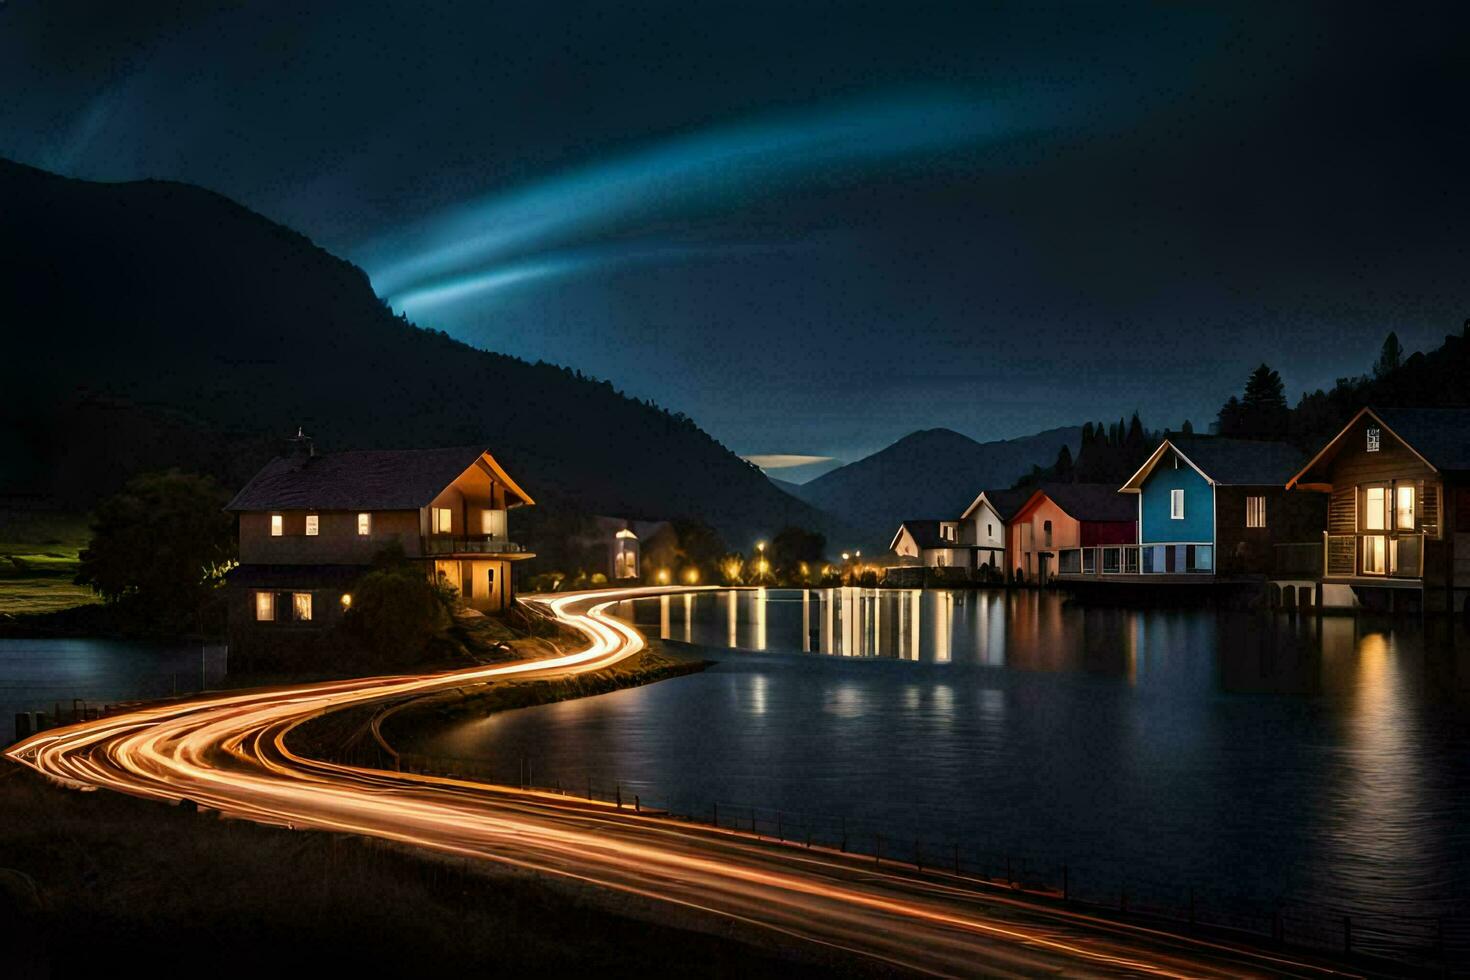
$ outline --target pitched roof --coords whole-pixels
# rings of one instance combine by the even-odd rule
[[[962,519],[968,519],[983,498],[988,502],[1003,522],[1008,522],[1029,499],[1034,491],[1026,488],[1015,488],[1000,490],[986,490],[981,492],[963,514]]]
[[[1156,466],[1167,457],[1171,449],[1178,452],[1208,480],[1217,485],[1234,486],[1269,486],[1284,487],[1305,461],[1306,457],[1300,450],[1284,442],[1204,436],[1183,436],[1166,439],[1120,489],[1126,493],[1137,492]]]
[[[1375,408],[1370,411],[1395,434],[1436,469],[1456,471],[1470,470],[1470,408]]]
[[[890,544],[890,551],[896,546],[899,538],[906,528],[920,549],[959,549],[967,546],[942,538],[939,532],[941,523],[957,523],[953,521],[927,520],[906,520],[901,523]]]
[[[497,478],[526,503],[533,501],[509,478],[483,447],[457,447],[440,449],[354,451],[273,459],[240,491],[225,509],[231,511],[291,510],[412,510],[425,506],[484,455]]]
[[[1137,518],[1137,505],[1135,499],[1120,494],[1116,488],[1110,484],[1078,483],[1047,483],[1039,489],[1068,515],[1076,520],[1091,522],[1134,522]]]

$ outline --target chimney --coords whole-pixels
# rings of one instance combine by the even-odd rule
[[[286,457],[292,459],[305,460],[315,456],[314,444],[311,438],[305,434],[301,427],[299,427],[296,435],[287,439],[286,444]]]

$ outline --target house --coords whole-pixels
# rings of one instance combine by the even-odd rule
[[[1136,509],[1131,500],[1120,495],[1110,484],[1052,483],[1033,490],[1007,524],[1007,562],[1014,578],[1043,585],[1050,583],[1057,574],[1089,574],[1133,571],[1127,566],[1130,553],[1136,560],[1136,552],[1129,547],[1136,543]]]
[[[976,569],[988,564],[1002,575],[1011,567],[1005,556],[1007,526],[1021,506],[1030,498],[1032,491],[1028,489],[983,490],[961,516],[960,542],[974,547],[973,558]]]
[[[890,544],[890,550],[898,557],[900,565],[910,565],[930,567],[954,567],[968,569],[973,567],[971,555],[972,549],[960,542],[960,521],[946,520],[909,520],[901,523]]]
[[[1136,498],[1140,574],[1201,576],[1200,581],[1220,576],[1266,576],[1284,569],[1287,545],[1311,544],[1321,531],[1324,513],[1319,501],[1286,491],[1286,483],[1304,462],[1304,454],[1287,443],[1200,436],[1166,439],[1119,490]]]
[[[335,624],[350,606],[352,586],[384,549],[399,549],[432,579],[442,578],[459,591],[466,605],[479,610],[499,610],[513,601],[512,563],[534,556],[508,539],[507,510],[534,503],[483,446],[420,450],[362,451],[317,454],[308,438],[297,436],[288,455],[271,460],[226,507],[238,516],[240,565],[229,574],[232,630],[307,629]]]
[[[1347,604],[1432,611],[1470,610],[1470,446],[1470,409],[1363,409],[1286,483],[1292,490],[1325,499],[1327,514],[1321,549],[1322,603],[1329,605]],[[1349,601],[1331,601],[1334,594]]]

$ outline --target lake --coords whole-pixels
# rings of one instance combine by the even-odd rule
[[[425,731],[406,749],[447,758],[472,759],[509,784],[529,765],[536,785],[581,788],[589,781],[708,819],[714,802],[736,823],[751,805],[785,811],[783,833],[840,819],[851,836],[878,834],[904,854],[918,838],[942,862],[952,841],[974,853],[1038,867],[1067,863],[1074,892],[1105,898],[1122,890],[1176,904],[1189,889],[1218,906],[1289,901],[1324,915],[1461,916],[1470,904],[1470,646],[1460,625],[1331,617],[1319,619],[1198,609],[1121,609],[1073,605],[1057,594],[1026,591],[848,590],[707,593],[623,603],[621,613],[651,634],[704,647],[720,664],[702,673],[612,694],[532,708]]]
[[[42,710],[52,715],[56,705],[70,713],[73,699],[80,698],[95,706],[118,701],[149,698],[192,692],[219,682],[224,677],[226,656],[223,647],[181,643],[166,644],[91,638],[53,639],[5,639],[0,639],[0,745],[9,745],[15,736],[14,716],[17,712]]]

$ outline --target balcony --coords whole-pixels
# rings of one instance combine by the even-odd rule
[[[1421,580],[1423,576],[1425,534],[1421,532],[1394,532],[1384,531],[1347,534],[1324,534],[1322,550],[1322,570],[1325,579],[1351,579],[1358,583],[1367,584],[1378,581],[1390,584]]]
[[[427,556],[468,555],[511,555],[526,554],[526,549],[521,545],[494,535],[429,535],[422,538],[422,553]]]

